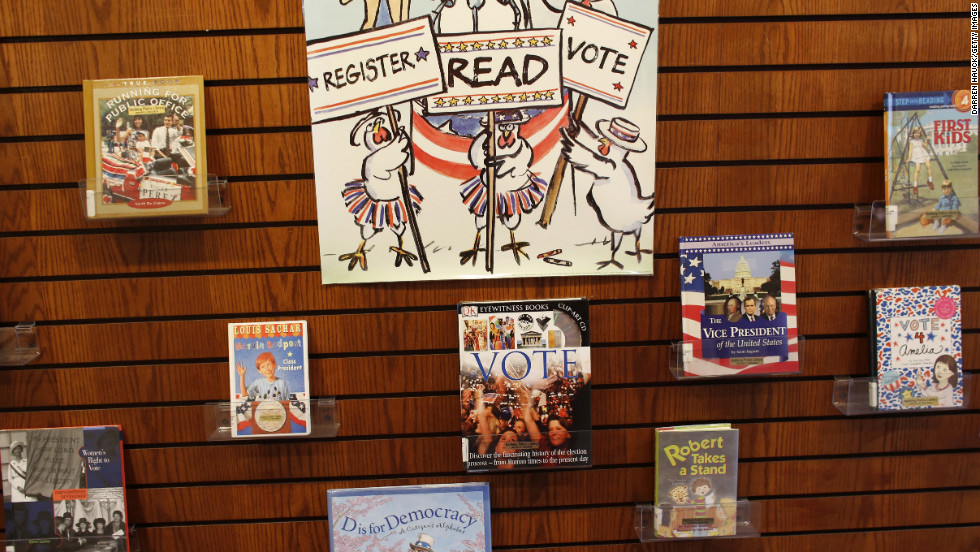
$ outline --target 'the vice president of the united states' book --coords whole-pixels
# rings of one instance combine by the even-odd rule
[[[719,376],[799,372],[795,265],[792,233],[755,235],[681,237],[679,245],[680,256],[683,341],[681,366],[684,376]]]

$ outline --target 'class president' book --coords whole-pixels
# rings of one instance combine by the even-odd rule
[[[309,435],[311,431],[309,381],[308,334],[307,321],[272,321],[268,322],[229,323],[230,394],[232,413],[232,437],[282,437],[294,435]]]
[[[658,428],[656,432],[656,462],[655,517],[658,537],[669,538],[700,537],[734,535],[736,531],[737,517],[736,504],[738,456],[738,430],[731,428],[729,423]]]
[[[683,338],[681,367],[685,376],[718,376],[799,372],[799,347],[797,331],[796,274],[792,234],[742,235],[681,237],[679,242]]]
[[[491,538],[489,483],[463,483],[459,484],[343,489],[328,490],[328,510],[330,529],[330,552],[488,552],[492,551]]]
[[[204,86],[203,76],[165,77],[83,81],[87,181],[85,193],[85,213],[89,219],[177,215],[199,215],[208,213],[205,135]]]
[[[978,233],[978,157],[977,134],[978,118],[969,89],[929,92],[885,93],[884,114],[886,157],[886,230],[891,238],[932,237]]]
[[[129,536],[123,467],[122,432],[118,426],[96,426],[43,429],[0,430],[0,461],[2,469],[6,545],[8,552],[36,550],[129,550]]]
[[[958,285],[874,289],[870,293],[871,328],[874,328],[872,370],[877,389],[877,408],[885,410],[962,407],[963,403],[963,368],[961,322],[961,291]]]
[[[462,441],[463,462],[468,471],[590,466],[592,462],[590,329],[588,300],[576,299],[464,303],[458,304]]]

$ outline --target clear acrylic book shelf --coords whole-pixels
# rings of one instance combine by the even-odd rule
[[[725,378],[770,377],[802,373],[806,339],[802,335],[790,339],[786,360],[792,360],[794,353],[798,364],[795,370],[786,369],[779,370],[771,365],[769,369],[779,371],[767,371],[766,363],[740,371],[737,366],[727,367],[698,359],[694,357],[695,345],[694,341],[676,341],[671,344],[670,363],[670,370],[676,379]],[[778,363],[781,359],[777,358],[772,360]]]
[[[659,507],[649,503],[636,505],[634,516],[634,527],[640,542],[667,541],[677,542],[700,539],[719,539],[759,537],[758,529],[761,516],[761,504],[742,499],[732,502],[704,507],[704,512],[697,512],[698,506],[692,505]]]
[[[228,181],[210,173],[207,177],[207,211],[199,213],[172,213],[165,211],[155,210],[153,206],[159,204],[169,206],[175,201],[181,201],[181,197],[201,197],[202,189],[190,189],[173,184],[165,183],[159,184],[159,189],[144,191],[142,189],[133,191],[133,197],[125,197],[108,189],[104,195],[93,190],[96,186],[94,179],[83,179],[78,182],[84,215],[89,220],[135,219],[180,216],[223,216],[231,210],[231,202]],[[110,202],[133,201],[136,193],[142,204],[141,208],[132,208],[123,213],[117,214],[96,216],[96,202]]]
[[[962,239],[976,238],[980,236],[975,220],[965,216],[952,219],[927,220],[922,218],[922,209],[901,214],[897,205],[887,205],[885,201],[880,200],[869,204],[855,204],[852,223],[852,234],[863,241],[908,241]],[[889,237],[899,225],[911,228],[908,232],[903,231],[903,237]]]
[[[23,366],[40,356],[37,333],[33,322],[24,322],[12,327],[0,328],[0,366]]]
[[[339,424],[336,420],[335,412],[336,402],[335,396],[325,398],[290,401],[290,408],[295,407],[308,413],[308,420],[310,433],[278,433],[271,431],[259,434],[233,436],[232,427],[234,416],[234,409],[238,409],[244,404],[249,411],[256,412],[251,406],[273,401],[258,401],[239,403],[222,402],[208,403],[203,408],[204,425],[209,441],[225,441],[253,439],[298,438],[331,438],[336,436],[339,430]]]
[[[961,410],[967,408],[969,402],[969,391],[971,387],[973,375],[964,372],[962,380],[963,396],[962,405],[946,407],[940,406],[933,406],[914,408],[892,409],[878,409],[877,404],[877,380],[872,377],[855,378],[851,377],[836,377],[834,382],[833,397],[833,405],[846,416],[886,413],[903,413],[942,410]]]

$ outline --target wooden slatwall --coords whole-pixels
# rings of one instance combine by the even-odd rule
[[[868,332],[863,291],[872,287],[956,283],[964,287],[964,357],[975,375],[980,354],[980,247],[976,241],[869,245],[850,236],[852,205],[882,197],[882,92],[963,88],[969,83],[969,3],[959,0],[743,0],[694,2],[661,0],[659,107],[655,277],[538,279],[342,286],[320,286],[301,0],[0,0],[0,321],[37,320],[44,356],[24,369],[0,369],[0,428],[119,424],[125,428],[129,511],[146,551],[327,550],[326,490],[341,487],[490,480],[495,549],[600,552],[709,549],[702,543],[638,544],[632,526],[634,504],[653,500],[653,427],[670,424],[731,420],[741,431],[739,494],[762,503],[762,538],[711,543],[717,550],[980,550],[980,390],[972,386],[973,407],[963,412],[842,417],[830,402],[833,376],[865,374]],[[586,296],[593,300],[595,467],[585,470],[466,476],[460,471],[455,308],[457,301]],[[226,218],[85,222],[75,181],[84,175],[81,80],[202,73],[207,83],[209,169],[231,180],[235,206]],[[667,370],[669,342],[680,338],[677,236],[790,231],[796,235],[801,333],[807,337],[804,372],[797,377],[676,383]],[[341,431],[337,439],[207,443],[200,406],[227,396],[227,322],[275,318],[309,320],[313,394],[336,396]]]

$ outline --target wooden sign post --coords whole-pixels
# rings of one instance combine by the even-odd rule
[[[553,107],[562,105],[561,84],[561,32],[556,29],[539,29],[535,30],[477,33],[461,35],[440,35],[437,39],[446,86],[444,93],[431,95],[427,100],[427,112],[432,115],[465,112],[487,112],[487,156],[484,164],[485,184],[487,189],[486,222],[486,270],[492,273],[494,268],[493,256],[495,231],[495,221],[497,217],[496,140],[497,129],[496,120],[497,111]]]
[[[564,86],[581,94],[575,106],[571,119],[577,129],[581,122],[587,99],[591,97],[619,108],[626,108],[644,52],[655,29],[650,28],[603,13],[569,1],[561,16],[559,27],[563,32],[562,62],[563,82]],[[542,228],[547,228],[554,212],[567,163],[562,155],[558,161],[548,189],[545,205],[538,223]]]
[[[399,126],[392,104],[413,100],[445,90],[441,68],[437,60],[435,40],[429,18],[423,17],[378,29],[356,33],[342,37],[310,42],[307,46],[312,125],[385,107],[393,137],[397,137]],[[423,272],[430,271],[410,192],[406,167],[402,165],[398,169],[402,199],[406,207],[406,216]]]

